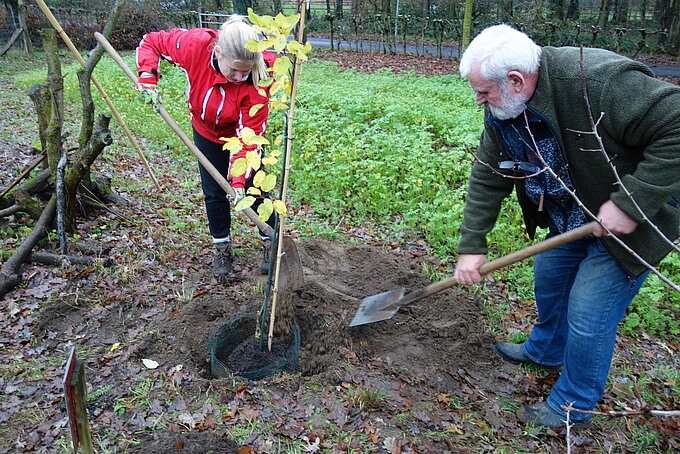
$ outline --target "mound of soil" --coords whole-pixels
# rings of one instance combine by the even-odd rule
[[[295,241],[303,263],[305,283],[292,297],[294,313],[300,327],[301,341],[299,368],[304,377],[314,376],[315,381],[332,385],[340,380],[379,383],[384,393],[395,398],[404,392],[401,386],[414,387],[412,392],[424,394],[443,393],[465,399],[480,389],[494,389],[496,394],[511,396],[512,392],[507,383],[498,379],[497,359],[491,356],[493,337],[484,329],[480,304],[473,298],[460,290],[450,289],[401,308],[393,318],[384,321],[352,327],[348,326],[363,297],[403,287],[409,292],[428,285],[429,281],[420,271],[418,259],[398,255],[377,246],[319,239]],[[159,321],[153,335],[149,335],[139,346],[139,357],[151,357],[162,364],[188,364],[197,376],[203,379],[204,387],[219,381],[211,376],[208,350],[205,342],[226,321],[240,314],[258,309],[262,302],[262,295],[252,293],[244,299],[222,299],[216,296],[193,299],[172,316]],[[152,440],[142,440],[134,452],[154,452],[154,445],[162,442],[171,447],[179,436],[171,432],[158,431]],[[203,442],[203,449],[220,449],[217,441],[207,437]],[[224,297],[235,296],[226,288]],[[249,356],[238,360],[246,362],[254,360]],[[361,374],[356,374],[357,367],[361,368]]]

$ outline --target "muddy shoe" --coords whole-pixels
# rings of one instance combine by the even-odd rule
[[[216,276],[220,276],[224,277],[230,274],[233,268],[232,263],[232,259],[231,246],[230,242],[225,242],[221,243],[215,243],[216,255],[213,264],[213,272]]]
[[[517,364],[528,364],[538,366],[542,368],[547,372],[553,374],[559,373],[562,369],[562,365],[551,366],[539,364],[530,359],[524,352],[523,347],[522,349],[523,344],[516,344],[505,342],[499,342],[494,345],[494,351],[507,361]]]
[[[266,275],[269,273],[270,265],[270,261],[272,241],[270,240],[263,240],[263,259],[261,264],[260,269],[261,274]]]
[[[566,417],[553,410],[545,401],[537,404],[523,406],[518,409],[516,414],[520,422],[527,423],[531,423],[555,429],[566,428]],[[570,416],[570,423],[572,428],[575,429],[586,427],[590,425],[591,420],[590,416],[581,420],[572,420],[573,412]]]

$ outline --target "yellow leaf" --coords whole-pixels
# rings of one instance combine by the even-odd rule
[[[302,50],[303,46],[297,41],[295,40],[291,40],[293,41],[288,42],[287,48],[291,53],[295,54],[301,50]]]
[[[251,206],[252,206],[256,199],[252,196],[246,196],[238,202],[236,206],[234,207],[235,211],[240,211]]]
[[[270,89],[270,92],[271,96],[275,96],[280,90],[284,89],[284,88],[283,84],[279,81],[277,81],[273,83]]]
[[[243,144],[238,137],[234,137],[226,138],[223,137],[219,140],[224,140],[225,144],[223,146],[223,150],[228,150],[231,154],[235,154],[239,152],[243,148]]]
[[[262,203],[258,207],[257,211],[258,213],[258,217],[262,222],[266,222],[271,216],[273,212],[273,202],[269,199],[264,199]]]
[[[275,145],[280,145],[283,141],[283,136],[282,134],[277,136],[274,142]]]
[[[292,66],[290,59],[286,55],[281,57],[277,58],[274,64],[274,74],[287,74],[290,70]]]
[[[247,171],[248,167],[248,161],[244,158],[239,158],[234,161],[231,167],[230,172],[231,177],[238,177],[242,175]]]
[[[255,196],[259,196],[262,195],[262,191],[257,188],[253,187],[251,187],[247,190],[247,194]]]
[[[269,151],[269,156],[274,157],[279,156],[283,153],[280,150],[276,149]]]
[[[265,171],[260,170],[254,175],[253,180],[253,185],[257,187],[260,187],[266,175]]]
[[[273,202],[273,206],[276,212],[282,216],[286,216],[287,212],[287,208],[285,204],[285,203],[280,200],[274,200]]]
[[[271,110],[273,111],[287,108],[287,104],[279,101],[274,101],[271,101]]]
[[[253,106],[252,106],[249,111],[249,114],[251,117],[255,115],[264,105],[265,104],[257,104]]]
[[[112,352],[119,348],[121,345],[121,343],[120,342],[116,342],[110,347],[110,351]]]
[[[255,53],[257,52],[261,52],[267,49],[273,45],[277,40],[270,38],[260,40],[256,40],[252,39],[245,43],[244,47],[248,50]]]
[[[255,151],[250,150],[246,154],[246,158],[249,165],[256,171],[260,169],[261,165],[261,158],[259,154]]]
[[[267,77],[269,78],[260,79],[258,82],[258,86],[261,87],[267,87],[271,85],[274,81],[275,80],[271,77]]]
[[[258,94],[261,96],[266,98],[267,96],[267,94],[265,90],[261,88],[259,89],[258,90]]]
[[[274,165],[278,163],[278,159],[275,158],[270,156],[268,156],[262,159],[262,164],[266,166],[267,165]]]
[[[250,144],[249,141],[254,135],[255,137],[255,133],[251,128],[247,127],[244,127],[240,132],[240,136],[244,143],[246,144]]]
[[[276,185],[276,176],[273,174],[268,174],[264,179],[261,185],[260,184],[261,189],[265,192],[268,192],[272,190]]]
[[[286,48],[287,40],[287,35],[279,35],[274,45],[274,49],[276,53],[280,53]]]

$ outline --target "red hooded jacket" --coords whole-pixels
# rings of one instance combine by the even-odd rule
[[[140,82],[156,83],[159,77],[159,68],[161,58],[181,68],[186,74],[188,81],[187,94],[192,126],[203,137],[217,143],[223,143],[220,137],[240,137],[241,130],[245,127],[251,128],[258,135],[264,135],[269,113],[269,90],[265,88],[266,97],[259,94],[258,89],[252,82],[252,76],[242,84],[230,83],[217,69],[214,46],[219,30],[195,28],[197,29],[178,29],[149,33],[144,36],[136,50],[136,65],[139,73],[146,72],[154,74],[151,78],[140,78]],[[244,175],[232,179],[232,186],[243,187],[252,173],[250,167]],[[230,166],[238,157],[244,157],[247,151],[256,149],[261,155],[261,150],[255,146],[245,146],[242,150],[230,158]],[[263,55],[267,66],[273,66],[275,55],[265,51]],[[253,105],[264,104],[252,117],[249,112]],[[225,149],[225,156],[230,152]]]

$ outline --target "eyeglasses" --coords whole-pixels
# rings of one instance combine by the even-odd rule
[[[542,168],[534,164],[528,162],[508,161],[502,161],[498,163],[499,169],[508,170],[520,171],[524,171],[532,173],[536,173],[541,172]]]

